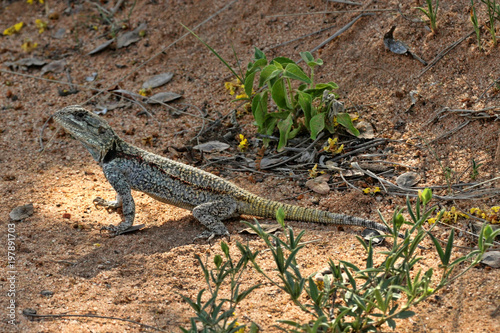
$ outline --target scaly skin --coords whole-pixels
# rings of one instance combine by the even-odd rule
[[[215,235],[229,235],[228,231],[222,221],[243,214],[270,218],[274,218],[278,209],[283,208],[287,220],[340,225],[349,225],[375,229],[386,233],[390,232],[384,225],[365,219],[303,207],[290,205],[262,198],[243,189],[224,179],[197,168],[153,154],[123,141],[103,119],[79,106],[69,106],[60,110],[53,116],[56,122],[85,146],[96,161],[100,164],[107,179],[117,193],[115,201],[107,201],[97,197],[94,201],[96,204],[110,208],[122,207],[124,219],[118,226],[111,225],[104,228],[117,235],[125,232],[133,226],[135,214],[135,206],[131,190],[141,191],[162,202],[191,210],[194,217],[209,229],[198,237],[211,237]]]

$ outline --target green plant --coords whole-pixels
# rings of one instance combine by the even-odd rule
[[[473,157],[472,162],[472,169],[471,174],[470,176],[472,180],[476,180],[475,179],[479,174],[478,170],[482,163],[476,163],[476,162]]]
[[[498,45],[497,44],[496,34],[495,23],[496,20],[500,20],[500,5],[496,5],[496,0],[481,0],[487,7],[487,11],[489,20],[488,25],[488,29],[490,33],[492,40],[494,46]]]
[[[479,50],[482,50],[481,43],[480,31],[480,27],[478,21],[475,9],[475,5],[473,0],[471,0],[471,4],[470,17],[476,36],[476,37],[478,44]]]
[[[252,111],[259,133],[266,135],[272,134],[275,128],[279,129],[280,137],[278,145],[278,151],[285,147],[288,140],[294,137],[304,128],[310,133],[311,139],[316,139],[317,135],[325,129],[332,133],[336,132],[336,126],[341,125],[355,135],[359,135],[359,131],[354,127],[350,115],[344,112],[343,104],[337,101],[338,96],[332,90],[339,88],[334,82],[314,84],[314,68],[323,64],[322,59],[316,59],[308,52],[301,52],[300,55],[309,68],[309,75],[294,61],[285,57],[278,57],[268,61],[264,53],[256,48],[254,54],[254,59],[248,64],[244,82],[245,92],[249,97],[244,97],[240,100],[248,99],[251,103]],[[278,108],[278,112],[269,112],[269,95]],[[258,93],[252,95],[254,82],[257,82]]]
[[[314,59],[310,52],[303,52],[299,54],[309,68],[309,75],[294,61],[285,57],[277,57],[269,61],[261,50],[255,48],[253,60],[248,63],[244,76],[240,69],[240,74],[211,47],[192,31],[184,26],[191,33],[207,47],[234,75],[239,81],[245,92],[236,101],[246,100],[250,102],[253,116],[259,133],[269,138],[278,127],[280,135],[278,146],[278,152],[286,146],[288,140],[293,138],[305,128],[310,134],[311,139],[316,139],[317,135],[325,129],[331,133],[335,132],[338,125],[345,127],[352,135],[359,136],[359,131],[354,127],[350,115],[344,111],[343,104],[337,101],[338,96],[332,90],[339,88],[334,82],[314,84],[314,75],[315,67],[323,64],[322,59]],[[276,104],[277,112],[270,112],[269,103],[270,99]],[[267,146],[269,142],[268,138],[264,138],[264,145]],[[254,82],[258,90],[254,92]]]
[[[302,323],[281,319],[279,323],[292,327],[292,332],[367,332],[374,331],[386,322],[393,330],[396,326],[395,319],[409,318],[415,314],[409,309],[434,295],[441,289],[461,276],[479,262],[483,253],[491,246],[494,238],[500,233],[500,229],[494,232],[490,226],[484,226],[480,233],[478,249],[452,260],[452,252],[454,235],[452,230],[444,249],[436,238],[421,227],[436,208],[426,208],[433,195],[428,188],[421,193],[413,209],[407,198],[407,209],[412,221],[406,221],[402,215],[403,209],[397,209],[393,214],[391,227],[382,219],[391,230],[391,235],[383,235],[392,239],[393,244],[389,251],[380,252],[385,258],[381,264],[375,265],[373,244],[357,237],[367,254],[366,266],[362,268],[345,261],[328,261],[332,275],[325,277],[323,287],[319,287],[312,277],[302,277],[297,260],[297,255],[304,245],[300,243],[304,230],[296,236],[292,229],[284,224],[284,212],[278,212],[277,217],[284,231],[284,240],[277,236],[266,233],[257,222],[256,225],[244,222],[259,235],[271,252],[275,262],[278,280],[268,275],[257,262],[257,255],[252,255],[250,260],[258,272],[274,285],[288,294],[295,305],[311,316],[312,322]],[[441,262],[441,273],[437,282],[433,282],[434,269],[420,269],[414,274],[421,257],[417,253],[418,246],[426,236],[430,236]],[[404,223],[410,226],[405,232],[405,240],[399,241],[398,236],[400,228]],[[463,270],[457,272],[459,265],[469,260],[469,263]],[[252,252],[245,246],[245,252]]]
[[[196,322],[202,323],[204,333],[213,332],[221,333],[222,332],[238,332],[246,327],[244,325],[240,325],[234,315],[236,307],[242,300],[256,288],[260,286],[259,284],[252,286],[244,291],[240,291],[240,279],[242,274],[245,270],[248,262],[257,253],[247,252],[239,243],[238,246],[243,254],[237,263],[233,260],[229,252],[229,247],[225,242],[221,242],[221,248],[224,254],[225,260],[219,255],[215,255],[214,260],[214,269],[210,270],[207,263],[204,264],[201,258],[197,254],[196,257],[202,269],[207,288],[199,291],[195,301],[190,298],[183,295],[181,296],[191,307],[197,315],[190,320],[191,327],[187,328],[180,328],[184,332],[196,333],[200,332],[196,326]],[[220,298],[219,292],[221,287],[226,283],[229,277],[230,283],[230,296],[228,299]],[[203,295],[208,290],[209,298],[206,302],[202,300]],[[253,324],[250,331],[257,332],[257,327]]]
[[[422,7],[415,8],[419,10],[423,13],[429,18],[432,32],[436,32],[437,30],[436,20],[437,18],[437,14],[439,7],[439,0],[435,0],[437,1],[433,7],[432,0],[426,0],[427,5],[427,9],[426,9]]]

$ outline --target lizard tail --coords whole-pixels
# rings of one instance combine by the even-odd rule
[[[251,199],[250,207],[253,207],[252,211],[245,211],[246,214],[264,217],[274,218],[278,209],[281,208],[285,211],[285,220],[339,225],[355,226],[379,230],[385,233],[390,233],[390,230],[384,225],[370,220],[342,214],[334,213],[312,208],[291,205],[269,200],[264,200],[256,196],[257,197]]]

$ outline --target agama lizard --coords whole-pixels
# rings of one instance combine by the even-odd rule
[[[64,129],[83,144],[102,168],[105,176],[117,194],[115,201],[107,201],[99,197],[94,200],[94,204],[109,208],[122,207],[124,221],[117,225],[110,225],[103,228],[117,235],[130,231],[133,227],[135,212],[135,204],[130,190],[137,190],[145,193],[159,201],[192,211],[193,216],[208,229],[198,237],[203,238],[230,234],[222,221],[240,215],[249,215],[268,218],[274,218],[278,209],[283,208],[287,220],[328,224],[357,226],[374,229],[387,233],[391,232],[386,226],[366,219],[309,208],[291,205],[265,199],[247,191],[224,179],[208,172],[146,151],[123,141],[108,124],[105,120],[79,106],[68,106],[55,113],[53,117]]]

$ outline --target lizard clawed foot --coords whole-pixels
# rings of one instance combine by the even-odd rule
[[[93,201],[94,206],[97,208],[100,206],[105,208],[109,214],[110,213],[113,212],[117,210],[117,208],[122,207],[115,201],[108,201],[100,197],[96,197]]]

